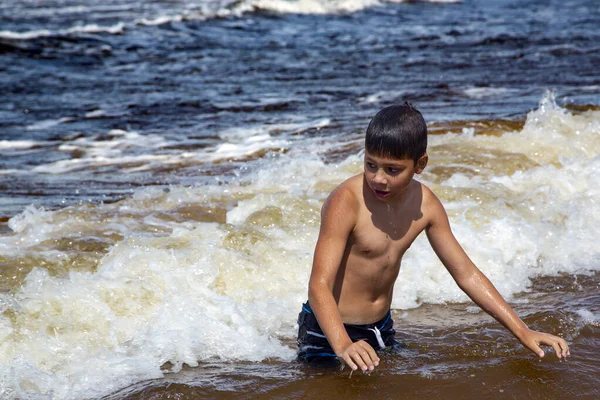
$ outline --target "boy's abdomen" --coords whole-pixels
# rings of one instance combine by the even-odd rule
[[[351,254],[347,257],[345,268],[341,268],[334,287],[334,293],[343,322],[351,324],[368,324],[380,320],[390,309],[394,284],[399,272],[399,261],[393,260],[391,264],[388,257],[379,257],[375,259],[365,258]]]

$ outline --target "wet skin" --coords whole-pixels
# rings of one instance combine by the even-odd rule
[[[421,232],[425,231],[433,249],[459,286],[472,300],[506,327],[527,347],[541,357],[545,355],[538,344],[552,345],[559,358],[568,356],[568,346],[564,340],[555,336],[529,330],[500,295],[491,283],[471,261],[452,234],[444,208],[435,195],[424,185],[415,180],[413,176],[422,172],[428,161],[427,153],[415,162],[411,159],[393,159],[365,153],[364,172],[345,181],[332,192],[323,206],[320,232],[315,251],[309,287],[309,300],[319,324],[336,354],[353,369],[371,370],[378,365],[379,359],[373,348],[364,341],[352,342],[343,328],[343,323],[358,324],[372,323],[382,318],[390,308],[394,284],[399,272],[402,256]]]

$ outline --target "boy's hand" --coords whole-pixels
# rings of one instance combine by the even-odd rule
[[[570,355],[568,346],[565,340],[559,337],[546,333],[529,330],[519,339],[523,345],[535,353],[541,358],[546,354],[544,352],[539,345],[547,345],[553,347],[559,359],[565,358]]]
[[[375,367],[379,365],[379,358],[374,350],[367,342],[360,340],[352,343],[343,350],[338,356],[341,359],[354,370],[361,368],[362,371],[372,371]]]

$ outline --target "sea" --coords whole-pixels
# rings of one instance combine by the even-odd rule
[[[600,399],[600,9],[598,0],[476,0],[450,1],[307,0],[1,0],[0,5],[0,399],[37,399]],[[510,333],[468,299],[435,256],[425,237],[419,237],[403,258],[391,308],[400,348],[381,354],[381,365],[371,373],[309,367],[295,361],[297,316],[305,300],[323,202],[335,186],[363,170],[363,137],[370,118],[386,105],[409,102],[423,113],[429,128],[429,165],[417,179],[431,188],[445,205],[455,235],[472,259],[531,328],[562,336],[570,345],[571,357],[561,362],[549,347],[543,360],[524,348]]]

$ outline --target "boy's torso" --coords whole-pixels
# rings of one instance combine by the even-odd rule
[[[423,196],[424,188],[418,181],[413,181],[407,190],[401,202],[385,203],[371,194],[363,181],[363,173],[343,182],[355,194],[359,204],[355,227],[348,239],[340,267],[336,279],[333,290],[342,319],[346,323],[359,324],[370,323],[381,319],[388,311],[391,304],[393,287],[399,272],[402,257],[415,239],[427,226],[423,211]]]

